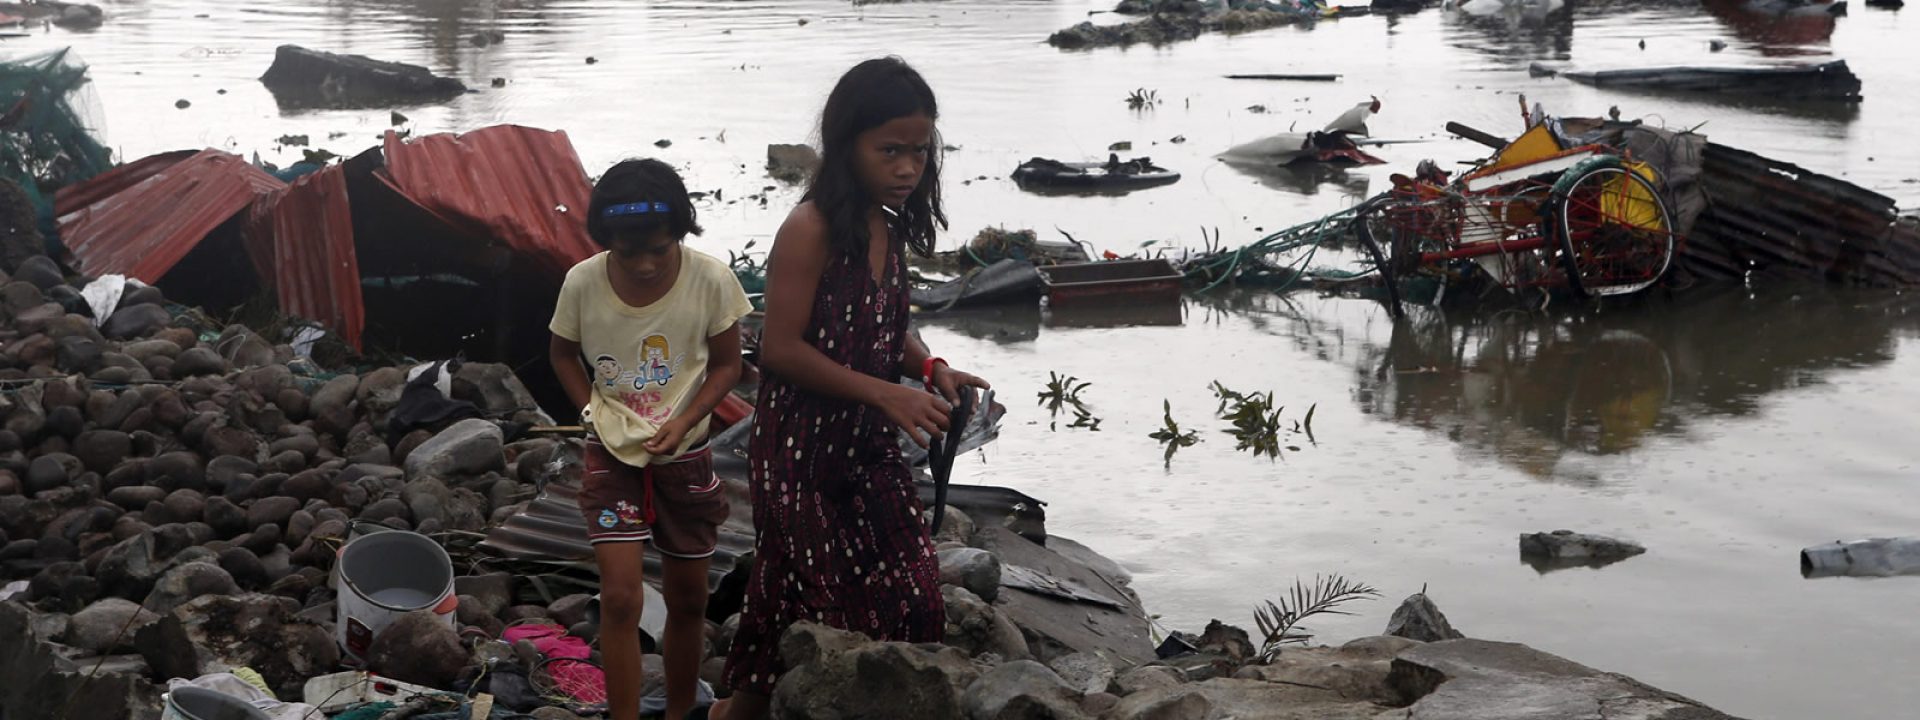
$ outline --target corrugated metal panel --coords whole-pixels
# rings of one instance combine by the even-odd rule
[[[390,131],[385,142],[386,167],[382,176],[395,190],[454,227],[485,237],[497,238],[532,262],[543,273],[557,277],[598,250],[586,235],[583,216],[591,189],[586,173],[566,134],[504,124],[461,134],[437,134],[404,141]]]
[[[78,261],[80,271],[93,275],[118,273],[150,283],[156,282],[209,234],[263,196],[285,187],[283,182],[235,155],[209,149],[156,171],[129,186],[124,185],[134,172],[107,179],[125,188],[110,195],[83,188],[78,195],[99,198],[57,218],[62,239]]]
[[[1845,181],[1731,147],[1708,144],[1701,183],[1708,196],[1708,207],[1690,231],[1681,260],[1697,276],[1720,279],[1739,278],[1749,273],[1880,286],[1920,285],[1920,237],[1908,223],[1896,223],[1897,209],[1892,199]]]
[[[127,189],[180,162],[192,157],[200,151],[182,150],[153,155],[114,168],[87,181],[61,189],[56,195],[55,204],[56,217],[65,215],[73,211],[93,204]]]
[[[319,322],[346,338],[347,342],[359,350],[365,317],[344,166],[334,165],[298,179],[285,190],[255,205],[246,243],[261,275],[273,284],[280,309],[288,313]]]

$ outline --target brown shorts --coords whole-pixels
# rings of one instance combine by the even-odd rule
[[[714,474],[710,449],[703,447],[669,463],[639,468],[620,462],[598,440],[588,440],[583,454],[584,474],[579,501],[591,543],[651,541],[663,555],[692,559],[711,557],[717,546],[718,528],[729,517],[730,509],[722,481]]]

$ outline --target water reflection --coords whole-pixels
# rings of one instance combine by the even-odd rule
[[[1354,204],[1368,197],[1369,177],[1361,173],[1351,171],[1351,165],[1330,163],[1302,162],[1286,165],[1276,165],[1221,161],[1224,165],[1243,175],[1253,178],[1264,187],[1305,196],[1316,195],[1331,190]]]
[[[1329,358],[1354,367],[1357,401],[1364,411],[1438,433],[1540,479],[1579,484],[1600,482],[1583,458],[1631,453],[1657,437],[1685,435],[1690,425],[1706,417],[1752,415],[1767,394],[1818,383],[1830,371],[1884,364],[1894,359],[1898,340],[1920,329],[1920,302],[1906,296],[1815,287],[1749,289],[1697,290],[1680,299],[1654,299],[1593,313],[1417,313],[1382,333],[1377,317],[1369,329],[1323,313],[1323,303],[1285,310],[1298,321],[1301,337]]]
[[[1713,16],[1731,29],[1736,36],[1757,46],[1761,54],[1769,57],[1823,55],[1829,52],[1828,44],[1837,25],[1837,17],[1819,5],[1809,4],[1798,6],[1813,9],[1811,13],[1789,12],[1770,12],[1758,7],[1756,0],[1705,0],[1704,5]]]
[[[1560,0],[1469,0],[1446,9],[1445,18],[1448,24],[1469,32],[1459,32],[1450,39],[1457,45],[1483,53],[1508,62],[1549,59],[1565,59],[1571,56],[1574,30],[1574,8]]]

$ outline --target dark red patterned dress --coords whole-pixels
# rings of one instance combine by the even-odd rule
[[[809,620],[890,641],[929,642],[942,640],[945,620],[935,559],[911,473],[901,457],[893,426],[882,412],[862,404],[811,393],[770,374],[763,379],[749,448],[756,557],[741,623],[729,656],[726,677],[731,688],[769,695],[783,669],[778,650],[780,636],[796,621]],[[892,241],[883,280],[875,285],[864,253],[848,254],[835,250],[817,288],[805,337],[824,355],[852,369],[890,382],[898,380],[907,335],[909,309],[901,242]]]

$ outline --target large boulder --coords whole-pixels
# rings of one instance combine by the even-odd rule
[[[498,426],[491,422],[475,418],[461,421],[444,430],[416,448],[405,459],[405,471],[408,478],[448,478],[480,475],[490,471],[505,471],[504,435]]]
[[[229,595],[238,591],[238,586],[230,573],[217,564],[202,562],[192,562],[178,565],[161,577],[142,605],[148,610],[157,613],[169,613],[177,607],[200,597],[211,595]]]
[[[106,598],[92,604],[71,617],[65,644],[97,654],[108,654],[116,650],[132,647],[137,632],[146,625],[159,619],[159,615],[133,602],[119,598]]]
[[[1524,534],[1518,538],[1521,558],[1542,572],[1568,567],[1601,567],[1645,553],[1646,549],[1637,543],[1607,536],[1576,533],[1569,530]]]
[[[480,575],[461,576],[455,579],[455,594],[464,596],[461,605],[463,609],[467,603],[465,598],[471,598],[478,605],[477,609],[487,615],[497,616],[513,603],[515,586],[517,577],[504,571]]]
[[[1046,666],[1032,660],[1021,660],[1005,663],[983,674],[966,690],[963,701],[968,717],[974,720],[1069,720],[1085,717],[1079,707],[1082,693],[1071,687],[1058,675]]]
[[[998,598],[1001,582],[1001,566],[999,561],[992,553],[977,548],[965,547],[941,551],[936,555],[940,568],[940,579],[943,584],[963,587],[990,604]]]
[[[1325,688],[1351,699],[1362,699],[1381,704],[1396,704],[1399,695],[1387,683],[1393,657],[1399,652],[1420,645],[1419,641],[1399,637],[1377,636],[1357,639],[1337,648],[1323,647],[1289,647],[1269,664],[1244,667],[1235,678]]]
[[[1408,706],[1404,716],[1428,720],[1562,720],[1570,718],[1665,720],[1733,720],[1729,716],[1684,697],[1648,686],[1625,676],[1602,672],[1520,644],[1467,639],[1426,644],[1401,651],[1393,660],[1388,682]]]
[[[102,327],[103,332],[109,339],[124,340],[149,337],[172,322],[171,314],[162,306],[149,304],[141,304],[123,308],[113,313]]]
[[[1465,638],[1464,634],[1455,629],[1445,616],[1423,591],[1408,597],[1393,613],[1384,634],[1424,642],[1432,642]]]
[[[465,85],[457,79],[437,76],[429,69],[421,66],[372,59],[365,56],[339,54],[283,44],[277,48],[274,61],[261,80],[283,108],[293,109],[313,107],[342,108],[386,108],[398,104],[447,100],[467,92]]]
[[[1116,669],[1111,662],[1095,654],[1089,653],[1074,653],[1055,658],[1047,664],[1071,689],[1083,695],[1087,695],[1106,692],[1116,679]]]
[[[511,417],[524,413],[540,413],[539,407],[531,393],[507,365],[484,363],[464,363],[451,381],[451,399],[469,401],[492,417]]]
[[[261,674],[274,693],[282,697],[301,697],[306,679],[334,671],[339,662],[339,648],[323,625],[296,616],[301,604],[294,600],[259,594],[206,595],[182,605],[138,633],[135,644],[157,676],[191,678],[232,668],[249,667]]]
[[[1116,720],[1212,720],[1218,718],[1259,718],[1263,720],[1374,720],[1389,708],[1363,699],[1346,698],[1333,690],[1262,681],[1220,678],[1203,682],[1145,691],[1125,697],[1106,717]]]
[[[1021,631],[1006,615],[964,588],[952,585],[941,587],[947,621],[945,642],[974,655],[993,654],[1004,660],[1032,659],[1032,653]]]
[[[125,598],[145,598],[165,569],[162,559],[157,556],[157,542],[155,533],[149,529],[110,547],[101,558],[94,572],[102,590],[109,595]]]
[[[429,687],[448,688],[458,678],[469,656],[456,631],[440,616],[428,611],[416,611],[400,617],[377,634],[367,651],[367,667],[371,671],[384,676]]]
[[[45,616],[18,602],[0,603],[0,667],[4,668],[5,682],[0,682],[0,712],[11,718],[154,718],[160,716],[159,691],[148,682],[149,671],[135,663],[110,663],[80,667],[68,658],[70,652],[52,644],[54,637],[42,621]]]
[[[852,720],[870,718],[913,718],[917,720],[963,720],[960,690],[975,681],[978,670],[958,651],[947,647],[935,652],[902,643],[874,643],[861,635],[804,622],[793,625],[781,639],[781,657],[789,669],[779,680],[773,699],[774,717],[786,720]]]

